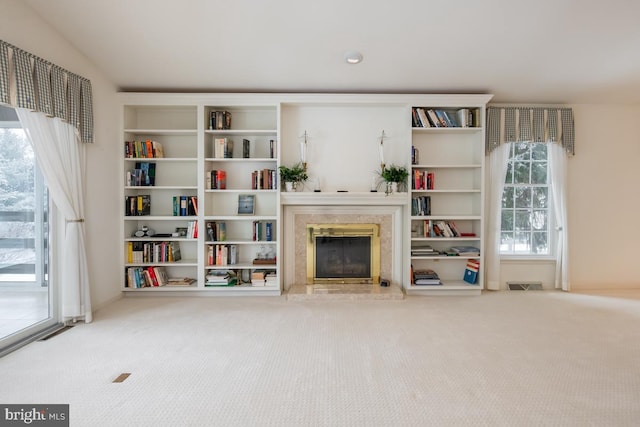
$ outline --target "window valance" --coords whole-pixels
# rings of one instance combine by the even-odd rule
[[[489,153],[503,142],[551,142],[560,143],[568,154],[575,155],[575,138],[573,113],[571,108],[539,107],[532,107],[521,106],[517,107],[487,107],[487,133],[486,152]]]
[[[0,40],[0,102],[15,107],[26,108],[44,113],[61,119],[76,127],[83,142],[93,142],[93,115],[91,82],[87,79],[70,72],[60,67],[10,44]]]

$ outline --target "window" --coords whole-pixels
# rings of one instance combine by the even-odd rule
[[[49,257],[49,201],[48,192],[42,176],[37,167],[34,154],[14,110],[0,105],[0,356],[39,333],[58,324],[57,311],[52,304],[55,298],[48,274]]]
[[[511,145],[505,184],[502,200],[500,253],[504,255],[543,256],[551,256],[551,222],[552,218],[549,176],[549,166],[547,145],[542,143],[518,142]]]

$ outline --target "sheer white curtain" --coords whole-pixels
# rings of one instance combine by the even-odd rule
[[[486,283],[487,289],[492,290],[500,290],[500,253],[501,231],[501,214],[502,200],[509,157],[509,153],[511,148],[512,143],[503,143],[492,151],[489,155],[489,171],[488,194],[489,199],[487,236],[485,249]]]
[[[92,322],[88,267],[85,243],[84,210],[84,166],[85,148],[75,127],[57,118],[49,118],[45,114],[22,108],[16,108],[19,119],[33,148],[37,162],[47,183],[53,202],[65,219],[64,242],[64,253],[54,255],[61,270],[59,287],[61,298],[62,315],[67,319],[84,318],[85,322]]]
[[[570,284],[568,270],[568,232],[566,190],[566,173],[567,156],[563,147],[558,144],[552,143],[548,145],[548,157],[550,165],[550,178],[552,185],[552,196],[557,234],[556,239],[556,249],[555,253],[556,259],[555,282],[555,287],[566,291],[570,291]]]

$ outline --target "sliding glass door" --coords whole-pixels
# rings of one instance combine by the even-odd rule
[[[31,147],[13,109],[0,106],[0,355],[7,349],[58,324],[58,318],[55,301],[57,300],[49,279],[49,198],[45,183],[37,167]]]

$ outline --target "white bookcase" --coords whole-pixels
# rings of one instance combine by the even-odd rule
[[[407,293],[442,293],[453,294],[468,293],[479,294],[483,288],[484,248],[484,221],[485,107],[487,98],[461,104],[413,105],[412,112],[417,109],[445,111],[456,118],[456,112],[465,109],[471,112],[473,119],[467,126],[462,126],[457,117],[453,126],[444,127],[424,127],[413,121],[412,132],[412,148],[410,182],[411,205],[408,210],[410,229],[409,246],[410,268],[412,273],[427,270],[434,270],[441,280],[441,285],[417,285],[412,282],[404,285]],[[464,281],[466,266],[471,261],[480,265],[475,284]],[[479,250],[477,255],[450,256],[451,247],[473,247]],[[425,209],[416,211],[415,200],[421,200]],[[432,254],[417,251],[425,247],[433,249]],[[437,232],[445,227],[443,234]],[[448,232],[453,227],[453,233]]]
[[[123,141],[119,141],[121,148],[127,142],[131,142],[130,149],[144,149],[147,141],[154,141],[161,144],[164,153],[164,157],[145,157],[144,152],[139,152],[128,157],[125,152],[121,177],[123,184],[122,211],[124,215],[123,224],[123,290],[146,290],[151,288],[137,289],[134,284],[139,280],[144,271],[154,266],[163,267],[170,278],[192,278],[197,281],[188,286],[168,286],[162,288],[169,290],[191,290],[197,288],[198,266],[198,238],[172,235],[178,229],[186,229],[197,220],[197,216],[173,216],[173,196],[197,197],[199,188],[198,165],[198,108],[194,105],[130,105],[123,108]],[[128,182],[127,173],[132,171],[141,163],[155,163],[155,186],[139,186],[134,182]],[[164,258],[150,258],[149,250],[152,246],[165,248],[172,246],[179,247],[181,256],[180,261],[170,262]],[[137,215],[129,209],[128,198],[147,196],[150,203],[149,214]],[[146,245],[147,253],[142,259],[132,259],[132,250],[143,249]],[[152,235],[136,236],[136,231],[141,231],[145,226],[150,230]],[[133,269],[137,272],[135,278],[128,275]],[[134,146],[133,141],[140,142]]]
[[[203,211],[204,232],[208,229],[207,224],[216,224],[211,229],[219,229],[224,225],[224,231],[218,231],[212,236],[203,232],[203,249],[205,280],[204,285],[208,290],[225,292],[241,290],[247,292],[280,291],[279,281],[262,286],[252,286],[251,274],[257,270],[263,270],[279,277],[279,242],[278,235],[280,212],[278,181],[278,106],[230,105],[206,105],[204,109],[206,123],[210,123],[211,113],[223,111],[232,116],[230,129],[216,129],[209,124],[204,134],[204,171],[205,181]],[[238,285],[231,287],[209,285],[205,276],[230,269],[236,272]],[[248,196],[253,199],[251,213],[239,211],[239,198]],[[223,189],[217,180],[213,171],[223,171],[226,177]],[[216,143],[219,139],[232,144],[227,150],[221,149],[216,152]],[[221,261],[216,255],[219,250],[226,254]],[[256,264],[259,262],[270,262],[266,264]]]

